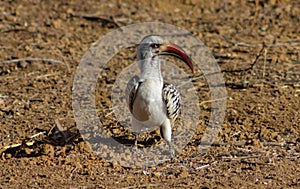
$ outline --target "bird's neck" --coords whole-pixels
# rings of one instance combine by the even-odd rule
[[[148,80],[148,79],[153,81],[157,81],[162,83],[163,81],[162,75],[161,72],[161,68],[160,61],[157,55],[156,57],[144,59],[145,60],[138,60],[140,61],[144,61],[140,63],[141,72],[140,79],[144,80]]]

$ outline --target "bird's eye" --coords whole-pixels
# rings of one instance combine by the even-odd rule
[[[160,44],[155,43],[150,45],[152,46],[150,47],[155,48],[159,48],[160,46]]]

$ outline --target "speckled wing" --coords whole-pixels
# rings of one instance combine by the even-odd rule
[[[165,102],[167,113],[168,118],[173,122],[175,121],[180,113],[181,103],[181,99],[179,91],[177,90],[173,84],[164,83],[162,93],[164,102]]]
[[[135,75],[135,76],[131,78],[127,84],[126,91],[125,90],[126,96],[126,101],[130,111],[132,114],[133,108],[133,103],[135,99],[136,95],[138,89],[140,84],[139,81],[139,77]]]

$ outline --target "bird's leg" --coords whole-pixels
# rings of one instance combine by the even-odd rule
[[[134,148],[137,150],[138,148],[138,143],[137,145],[138,141],[139,133],[136,132],[135,134],[134,132],[135,138]]]
[[[167,120],[162,124],[160,128],[161,136],[163,137],[167,144],[169,148],[169,151],[172,156],[175,156],[175,151],[171,142],[172,129],[171,124],[169,119],[165,119]]]
[[[132,131],[135,137],[134,140],[135,140],[134,143],[133,150],[135,153],[138,149],[138,141],[140,130],[140,125],[133,116],[132,118]]]
[[[132,153],[137,153],[138,147],[138,145],[137,145],[139,133],[136,133],[135,131],[134,136],[134,144],[132,148]]]
[[[172,157],[175,157],[175,151],[171,141],[166,141],[167,144],[169,148],[169,151]]]

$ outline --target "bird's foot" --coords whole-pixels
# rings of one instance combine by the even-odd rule
[[[135,139],[134,144],[132,150],[133,153],[137,153],[138,149],[138,135],[136,132],[135,137]]]
[[[174,159],[176,156],[176,152],[174,148],[172,143],[171,142],[167,142],[168,148],[169,146],[169,151],[168,152],[170,156],[171,159]]]
[[[138,149],[138,147],[139,146],[135,145],[133,146],[131,151],[133,152],[131,153],[137,153]]]

